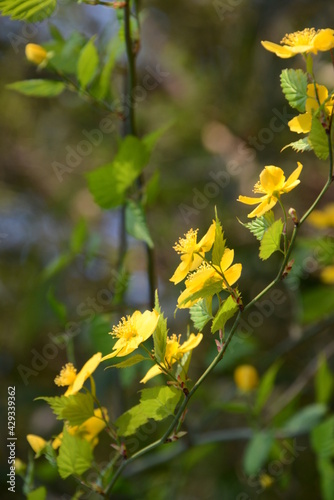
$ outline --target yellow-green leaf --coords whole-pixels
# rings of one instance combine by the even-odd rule
[[[66,87],[64,83],[60,81],[49,80],[41,79],[35,79],[31,80],[25,80],[13,83],[6,85],[6,88],[16,91],[24,95],[32,97],[53,97],[57,96],[64,91]]]
[[[83,48],[80,54],[77,67],[77,75],[80,85],[84,90],[91,81],[95,75],[98,66],[99,60],[98,54],[96,48],[94,44],[95,36],[93,36]]]
[[[93,460],[93,456],[91,444],[89,442],[74,435],[70,435],[64,427],[62,442],[59,449],[59,453],[57,459],[57,464],[60,476],[65,479],[71,475],[80,475],[87,471],[91,466]]]
[[[57,0],[0,0],[0,10],[3,16],[9,16],[15,20],[23,20],[27,22],[39,22],[51,16],[56,6]]]
[[[283,223],[281,219],[275,221],[264,234],[260,244],[260,253],[259,255],[262,260],[266,260],[276,251],[280,250],[280,245],[283,228]]]

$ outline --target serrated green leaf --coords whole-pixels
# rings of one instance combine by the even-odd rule
[[[110,368],[114,368],[121,369],[136,365],[137,364],[145,360],[150,359],[139,354],[137,354],[119,363],[108,366],[106,369]]]
[[[297,70],[291,69],[284,69],[281,74],[280,78],[281,82],[281,87],[284,94],[291,107],[292,107],[303,113],[305,112],[305,108],[307,97],[307,75],[302,70],[298,69]]]
[[[121,143],[117,154],[114,161],[87,174],[88,186],[97,204],[106,209],[115,207],[120,205],[124,202],[126,191],[140,174],[148,162],[149,154],[145,145],[137,138],[133,136],[127,136]]]
[[[92,80],[95,75],[99,62],[98,54],[94,43],[96,36],[93,36],[83,48],[80,54],[77,66],[77,74],[78,80],[82,88],[85,89]]]
[[[262,260],[266,260],[276,251],[280,250],[280,245],[283,228],[283,223],[281,219],[279,219],[272,224],[264,234],[260,244],[260,253],[259,255]]]
[[[219,329],[223,329],[227,321],[234,316],[234,315],[238,310],[238,306],[230,295],[223,303],[220,307],[214,318],[211,329],[211,332],[214,333]]]
[[[270,210],[262,216],[256,218],[250,222],[248,223],[243,223],[239,221],[244,227],[248,228],[253,235],[260,241],[262,240],[264,234],[269,227],[275,222],[273,210]]]
[[[313,449],[317,455],[321,458],[325,458],[329,459],[334,457],[334,416],[332,416],[314,428],[311,433],[311,442]]]
[[[209,298],[199,300],[199,301],[190,308],[189,313],[190,311],[190,316],[195,328],[200,332],[208,322],[213,318],[212,313],[212,300],[209,296]]]
[[[326,356],[323,355],[319,357],[318,364],[318,369],[315,378],[315,383],[316,401],[319,403],[327,404],[330,400],[334,385],[334,380],[333,375],[331,371],[328,366]]]
[[[41,486],[40,487],[34,490],[29,492],[27,495],[27,500],[45,500],[47,496],[47,491],[45,487]]]
[[[59,453],[57,459],[58,470],[61,477],[65,479],[71,475],[80,475],[87,471],[91,466],[93,459],[92,447],[89,442],[74,435],[70,435],[66,429],[64,428],[62,441],[59,449]]]
[[[155,303],[154,308],[159,314],[159,318],[156,330],[153,334],[154,349],[155,357],[159,363],[164,362],[167,340],[167,331],[168,333],[167,324],[167,319],[165,319],[160,306],[157,289],[155,295]]]
[[[9,16],[15,20],[23,20],[27,22],[39,22],[51,16],[56,6],[57,0],[0,0],[0,10],[3,16]]]
[[[261,378],[259,386],[257,390],[255,403],[254,406],[254,411],[257,415],[261,411],[271,394],[273,390],[275,381],[278,371],[282,365],[282,361],[278,361],[271,365],[270,367],[264,374]]]
[[[16,91],[22,94],[27,96],[44,98],[47,97],[53,97],[57,96],[65,90],[66,86],[63,82],[59,81],[40,79],[34,79],[32,80],[25,80],[13,83],[6,85],[6,88]]]
[[[256,475],[266,462],[268,459],[270,451],[274,441],[274,437],[270,432],[266,431],[261,431],[254,434],[254,435],[247,445],[244,456],[243,463],[244,472],[249,476]]]
[[[146,243],[151,248],[155,247],[152,239],[147,225],[145,213],[141,203],[131,200],[127,200],[126,204],[125,213],[125,224],[127,233],[137,239]]]
[[[297,141],[292,142],[285,146],[281,149],[281,152],[290,147],[295,151],[298,152],[312,151],[314,149],[313,148],[309,142],[307,137],[303,137],[305,138],[300,139]]]
[[[47,402],[56,416],[58,420],[67,420],[72,427],[81,424],[94,415],[94,401],[90,393],[78,393],[70,396],[42,397],[35,398],[38,400],[40,399]]]
[[[142,390],[140,403],[129,410],[118,418],[115,423],[118,428],[119,435],[124,436],[128,436],[135,433],[138,428],[150,419],[158,421],[162,420],[173,414],[181,396],[181,392],[172,387],[162,386]]]
[[[216,221],[215,238],[212,251],[212,263],[215,265],[219,266],[225,249],[225,242],[221,223],[216,214]]]
[[[302,409],[295,414],[288,420],[283,427],[283,431],[296,432],[307,432],[311,430],[318,424],[325,414],[327,409],[325,405],[321,404],[311,404]]]
[[[327,160],[329,153],[329,149],[328,138],[326,132],[324,128],[319,120],[316,115],[313,115],[312,120],[311,130],[308,137],[308,140],[311,145],[312,146],[317,157],[322,160]]]

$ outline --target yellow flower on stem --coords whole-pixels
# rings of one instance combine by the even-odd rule
[[[41,64],[47,60],[48,54],[46,50],[41,46],[37,44],[31,43],[30,43],[26,45],[25,49],[25,53],[27,60],[37,65]]]
[[[327,204],[323,211],[319,210],[315,210],[310,214],[308,218],[308,222],[309,222],[316,227],[323,229],[326,228],[334,228],[334,203],[331,203]]]
[[[113,348],[114,352],[107,355],[102,358],[102,361],[112,358],[116,356],[120,357],[128,355],[138,348],[140,344],[146,341],[154,332],[157,326],[159,315],[155,310],[151,311],[146,310],[143,314],[139,311],[135,311],[132,316],[123,317],[117,326],[114,326],[110,334],[114,337],[118,339]]]
[[[215,239],[216,224],[214,220],[209,229],[202,239],[197,244],[197,235],[198,229],[196,230],[191,229],[186,233],[184,238],[180,238],[173,248],[181,255],[181,262],[170,280],[176,284],[183,280],[189,272],[195,270],[202,262],[204,256],[211,248]]]
[[[192,307],[200,299],[192,300],[187,300],[194,294],[202,289],[205,285],[218,283],[221,282],[221,289],[225,289],[234,284],[240,277],[242,269],[242,265],[239,263],[232,265],[234,257],[234,250],[226,248],[225,250],[219,266],[213,266],[208,263],[203,263],[194,273],[190,274],[185,282],[186,288],[180,295],[178,299],[178,309]],[[226,281],[225,283],[222,276],[222,272]]]
[[[249,218],[261,216],[275,206],[279,199],[281,194],[287,193],[296,187],[301,182],[298,178],[303,167],[301,163],[297,162],[298,166],[286,181],[283,170],[281,168],[274,166],[266,166],[260,175],[260,181],[255,184],[253,191],[255,193],[261,193],[265,195],[259,198],[248,197],[240,195],[237,201],[250,205],[259,204],[248,216]]]
[[[262,44],[265,49],[276,54],[279,58],[289,58],[294,56],[297,54],[305,54],[312,53],[317,54],[318,51],[327,51],[334,48],[334,30],[329,28],[325,29],[316,30],[313,28],[307,28],[302,31],[298,31],[287,35],[281,40],[280,45],[269,41],[261,41]]]
[[[203,337],[202,333],[195,334],[191,333],[188,339],[182,344],[180,344],[180,335],[177,337],[174,333],[171,337],[167,337],[167,342],[166,346],[165,359],[163,363],[161,363],[162,367],[169,370],[173,364],[180,361],[184,354],[192,350],[199,345]],[[163,369],[158,365],[154,365],[151,369],[149,369],[144,378],[139,382],[146,383],[150,379],[162,373],[163,373]]]
[[[64,396],[68,396],[76,393],[83,387],[84,383],[91,375],[97,368],[101,361],[102,355],[101,353],[97,353],[90,358],[81,369],[78,374],[76,369],[72,363],[67,363],[62,369],[59,375],[54,380],[55,384],[59,386],[69,386]]]
[[[259,383],[259,376],[257,371],[255,367],[251,365],[245,365],[240,365],[235,369],[234,374],[234,379],[235,383],[240,390],[244,392],[248,392],[251,391],[257,387]]]
[[[321,105],[327,100],[328,96],[328,90],[325,86],[316,84],[316,88],[313,83],[307,86],[307,93],[308,97],[305,106],[306,112],[295,117],[288,122],[289,127],[292,132],[301,133],[306,133],[310,132],[312,123],[312,116],[314,112],[318,110]],[[333,106],[333,100],[331,99],[325,104],[325,112],[327,117],[332,114]]]

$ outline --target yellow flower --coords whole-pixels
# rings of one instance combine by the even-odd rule
[[[125,356],[129,354],[139,347],[139,345],[148,339],[155,331],[159,319],[159,315],[154,309],[152,312],[147,310],[143,314],[139,311],[135,311],[132,316],[123,317],[117,326],[114,326],[110,334],[114,337],[118,339],[113,348],[113,352],[103,357],[102,361],[118,356]]]
[[[311,224],[321,229],[334,227],[334,203],[329,203],[331,204],[327,204],[323,211],[319,210],[315,210],[309,215],[308,220]]]
[[[171,337],[167,337],[167,342],[166,346],[165,359],[162,365],[168,371],[172,365],[180,360],[186,352],[188,352],[192,350],[199,345],[203,337],[202,333],[195,334],[191,333],[188,339],[182,344],[180,344],[180,335],[177,337],[174,333]],[[157,365],[155,365],[147,372],[145,376],[141,381],[141,383],[146,383],[150,379],[158,375],[164,371]]]
[[[27,59],[31,62],[37,65],[39,65],[44,62],[47,58],[47,51],[41,46],[36,44],[30,43],[26,45],[25,50],[25,54]]]
[[[283,170],[281,168],[274,166],[266,166],[260,175],[260,181],[255,184],[253,191],[255,193],[262,193],[265,195],[259,198],[254,198],[240,195],[238,201],[249,205],[258,204],[258,205],[248,216],[249,218],[261,216],[275,206],[281,194],[287,193],[296,187],[300,182],[298,178],[303,167],[301,163],[297,162],[298,166],[296,170],[292,173],[286,181]]]
[[[32,434],[28,434],[26,437],[28,442],[35,453],[37,454],[42,451],[45,447],[47,443],[48,442],[39,436]]]
[[[70,426],[66,425],[66,428],[70,435],[75,435],[80,436],[91,444],[93,448],[98,444],[98,440],[97,436],[106,426],[105,420],[109,421],[109,417],[105,408],[99,408],[94,410],[94,415],[78,426]],[[62,441],[63,433],[61,433],[52,441],[52,448],[56,450],[60,446]],[[102,412],[103,410],[104,420],[102,417]]]
[[[241,365],[236,368],[234,372],[234,379],[236,386],[244,392],[248,392],[251,391],[257,387],[259,383],[259,378],[257,370],[252,365],[248,365],[244,364],[246,365]]]
[[[259,480],[262,487],[262,488],[266,489],[270,487],[274,482],[274,478],[269,475],[264,473],[260,475]]]
[[[306,102],[306,112],[295,117],[288,122],[289,127],[292,132],[302,133],[306,133],[310,132],[312,123],[312,116],[315,111],[327,100],[328,96],[328,89],[324,86],[316,84],[316,89],[313,83],[307,86],[307,95],[309,96]],[[327,116],[332,115],[333,103],[332,99],[327,102],[325,106],[325,111]]]
[[[67,363],[62,369],[59,375],[54,380],[55,384],[59,386],[69,386],[64,396],[68,396],[76,393],[83,387],[84,383],[91,375],[97,368],[101,361],[102,356],[101,352],[94,355],[87,361],[78,374],[76,374],[76,369],[72,363]]]
[[[181,262],[170,280],[176,284],[184,279],[190,271],[197,269],[203,260],[204,254],[210,250],[215,240],[215,232],[216,224],[214,220],[209,229],[202,239],[197,244],[197,235],[198,229],[196,230],[191,229],[186,233],[184,238],[180,238],[173,248],[181,255]]]
[[[190,274],[185,282],[186,288],[180,295],[178,299],[178,308],[188,308],[195,304],[200,299],[190,300],[186,301],[195,293],[200,291],[205,285],[210,284],[210,285],[221,282],[222,289],[226,289],[226,286],[220,273],[223,273],[226,280],[231,287],[240,277],[242,269],[242,265],[239,263],[232,265],[234,257],[234,250],[226,248],[220,263],[220,266],[213,266],[207,263],[203,263],[194,273]]]
[[[317,54],[318,51],[328,51],[334,47],[334,30],[330,29],[321,29],[316,31],[314,28],[307,28],[302,31],[298,31],[287,35],[280,41],[281,45],[268,41],[263,41],[261,42],[265,49],[276,54],[278,57],[285,58],[289,58],[294,56],[297,54],[312,53]]]
[[[320,275],[321,281],[323,281],[325,284],[332,285],[334,284],[334,265],[329,265],[331,266],[327,266],[321,271]]]

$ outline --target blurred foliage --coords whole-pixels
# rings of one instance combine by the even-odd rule
[[[84,154],[81,145],[109,114],[67,91],[55,99],[29,99],[4,87],[10,83],[36,77],[35,69],[24,58],[25,43],[61,44],[70,38],[72,47],[58,66],[63,71],[70,70],[85,40],[95,35],[101,48],[117,28],[117,16],[112,9],[61,2],[51,20],[29,26],[0,16],[0,102],[2,119],[0,123],[1,168],[0,173],[0,289],[2,394],[7,394],[7,387],[16,385],[16,412],[17,456],[27,463],[29,447],[24,436],[30,431],[43,435],[58,434],[51,412],[33,398],[54,391],[50,383],[69,357],[81,366],[94,349],[110,352],[113,343],[106,333],[129,309],[147,307],[146,257],[140,242],[131,238],[121,272],[116,272],[119,263],[120,211],[101,211],[89,193],[85,174],[112,161],[117,151],[117,133],[105,133],[100,144]],[[136,107],[140,137],[169,123],[173,123],[158,140],[145,173],[148,180],[156,169],[159,175],[147,190],[149,232],[146,237],[154,240],[160,301],[169,319],[170,331],[183,331],[189,318],[182,311],[173,316],[178,290],[168,282],[177,262],[171,248],[177,238],[191,227],[207,227],[217,205],[231,248],[236,248],[237,260],[245,265],[241,286],[245,301],[256,294],[271,280],[274,258],[270,264],[260,262],[256,240],[236,221],[236,214],[244,223],[247,215],[235,201],[239,193],[249,191],[264,164],[274,164],[291,173],[300,155],[290,149],[278,153],[292,139],[286,123],[294,114],[286,105],[277,80],[286,63],[263,51],[260,40],[280,40],[286,33],[306,27],[334,27],[334,5],[327,1],[220,0],[167,3],[158,0],[142,2],[142,36],[138,65],[138,81],[145,89]],[[294,252],[295,268],[279,288],[280,300],[264,297],[261,325],[241,328],[223,362],[191,405],[191,430],[205,432],[247,426],[244,409],[247,402],[236,391],[231,373],[237,364],[245,362],[255,365],[264,379],[257,406],[265,399],[269,365],[279,357],[284,362],[269,401],[269,409],[307,366],[332,340],[329,325],[312,331],[312,323],[333,312],[334,298],[333,287],[320,283],[317,247],[300,244]],[[116,486],[115,499],[177,499],[263,498],[320,498],[320,481],[313,481],[316,466],[322,481],[332,464],[321,444],[334,425],[330,418],[313,429],[311,441],[301,435],[297,440],[300,450],[291,465],[280,467],[269,490],[262,486],[261,477],[246,477],[242,468],[245,448],[266,441],[269,456],[266,474],[288,441],[271,440],[271,436],[256,434],[249,445],[243,438],[186,449],[170,461],[163,455],[177,451],[181,441],[135,467]],[[109,413],[115,418],[137,401],[138,379],[147,368],[134,366],[125,371],[109,370],[96,374],[99,397],[107,402]],[[303,190],[294,198],[296,213],[302,213],[317,196],[327,175],[327,167],[311,153],[303,153]],[[315,389],[309,383],[274,415],[280,427],[298,417],[300,399],[307,410],[318,395],[317,416],[324,398],[318,378]],[[75,480],[62,481],[48,464],[35,463],[36,483],[50,485],[50,498],[68,498]],[[209,330],[200,352],[194,353],[191,378],[201,373],[215,351]],[[117,47],[109,46],[105,57],[115,64],[112,92],[121,91],[124,62]],[[334,86],[331,62],[320,58],[316,70],[324,84]],[[72,157],[71,169],[60,177],[55,174],[54,162],[62,164]],[[158,433],[155,428],[141,434],[141,445],[147,444]],[[322,371],[325,385],[334,366],[331,359]],[[226,406],[232,402],[241,408],[240,414],[229,412]],[[144,87],[149,74],[158,84],[151,89]],[[106,461],[110,451],[100,442],[101,455]],[[95,90],[104,95],[106,77]],[[269,313],[265,305],[269,299],[276,305]],[[310,226],[303,227],[304,236],[313,235]],[[115,120],[115,130],[121,130],[123,122]],[[74,342],[63,342],[69,331]],[[0,471],[7,474],[5,456]],[[333,410],[333,400],[330,396],[326,402]],[[129,207],[130,215],[140,207]],[[17,478],[18,492],[23,482]],[[330,191],[323,203],[333,197]]]

